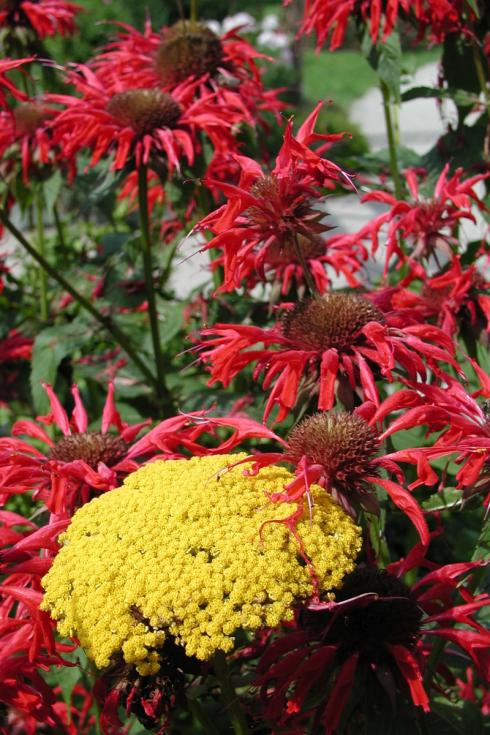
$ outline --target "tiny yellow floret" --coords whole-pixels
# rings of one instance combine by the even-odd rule
[[[244,476],[247,464],[227,469],[229,465],[246,456],[238,454],[163,461],[148,464],[127,477],[123,486],[96,498],[78,510],[61,539],[63,545],[43,583],[45,594],[41,608],[50,612],[63,636],[76,636],[89,657],[100,668],[108,666],[113,655],[122,652],[125,662],[135,664],[141,676],[158,672],[159,649],[169,634],[190,655],[206,661],[218,650],[229,651],[234,648],[234,635],[238,629],[254,630],[292,618],[292,603],[309,598],[313,591],[310,571],[299,554],[298,543],[284,523],[263,523],[288,518],[296,509],[296,505],[271,503],[266,493],[278,493],[293,476],[284,467],[266,467],[254,476]],[[313,509],[297,523],[297,530],[314,567],[322,594],[340,586],[344,575],[352,571],[360,545],[360,530],[323,489],[312,485]]]

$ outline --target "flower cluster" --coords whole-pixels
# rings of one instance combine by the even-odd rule
[[[471,22],[478,17],[474,5],[469,5],[462,0],[420,0],[414,4],[407,0],[360,0],[306,0],[302,31],[307,34],[316,32],[318,49],[330,38],[330,50],[336,50],[343,42],[349,21],[354,18],[359,25],[366,23],[373,43],[384,42],[393,31],[399,16],[416,26],[419,40],[428,31],[431,40],[441,42],[447,34],[459,32],[470,32]]]
[[[294,632],[272,643],[264,653],[258,665],[259,680],[267,719],[275,725],[304,728],[313,717],[334,733],[347,710],[348,721],[355,722],[357,709],[362,707],[362,695],[356,689],[357,682],[373,679],[373,683],[385,674],[385,693],[394,696],[408,693],[414,705],[428,711],[430,701],[424,688],[421,662],[430,650],[429,642],[432,638],[453,643],[474,661],[483,681],[488,674],[488,657],[485,649],[490,641],[489,634],[472,617],[478,610],[490,604],[488,594],[477,598],[468,589],[468,580],[458,589],[461,578],[475,572],[478,564],[467,564],[442,566],[423,576],[411,590],[393,573],[378,569],[360,567],[347,577],[334,602],[328,603],[321,609],[306,611],[297,621]],[[363,711],[371,718],[383,700],[379,690]],[[454,605],[450,600],[456,592],[460,602]],[[454,622],[469,626],[464,629],[455,627]],[[307,706],[309,698],[315,705]]]
[[[488,188],[489,11],[482,0],[306,0],[300,20],[298,2],[261,21],[261,28],[279,29],[283,52],[272,59],[256,50],[258,25],[246,12],[220,22],[202,20],[198,1],[155,8],[139,29],[140,10],[122,2],[128,23],[93,23],[66,0],[0,0],[0,245],[0,695],[0,735],[124,735],[137,729],[164,735],[271,733],[281,735],[423,732],[483,733],[490,708],[490,639],[487,623],[490,598],[483,574],[489,563],[490,439]],[[379,78],[388,150],[361,151],[369,144],[343,131],[337,100],[308,103],[312,88],[335,97],[331,78],[311,80],[321,66],[300,37],[315,32],[318,47],[355,43]],[[398,110],[416,96],[454,104],[445,133],[423,157],[399,144]],[[442,47],[439,86],[401,89],[406,49],[426,41]],[[78,17],[81,38],[70,40]]]
[[[22,27],[33,32],[37,38],[43,39],[47,36],[74,34],[75,30],[75,15],[82,10],[82,6],[63,0],[40,0],[33,2],[26,0],[6,0],[0,10],[0,28],[13,30]]]
[[[298,562],[304,554],[313,566],[319,587],[324,593],[339,585],[345,573],[352,570],[359,547],[359,529],[319,490],[311,489],[316,501],[311,523],[306,517],[296,525],[300,546],[279,520],[295,511],[295,505],[277,508],[266,502],[265,491],[278,492],[291,475],[278,468],[264,470],[253,478],[244,478],[239,469],[228,469],[231,461],[243,459],[244,455],[218,455],[213,457],[152,463],[127,477],[123,487],[87,504],[77,512],[62,540],[63,546],[43,583],[46,593],[42,607],[52,613],[62,634],[76,637],[99,668],[108,666],[112,656],[121,651],[127,663],[134,663],[141,674],[157,673],[161,664],[158,650],[170,634],[188,655],[207,660],[218,650],[229,651],[234,647],[234,634],[238,629],[255,630],[264,626],[273,626],[292,616],[291,603],[312,596],[312,583],[308,568]]]
[[[211,366],[211,384],[219,380],[226,386],[246,366],[256,362],[254,377],[264,374],[263,385],[265,389],[272,387],[265,406],[264,419],[268,418],[276,404],[279,408],[276,421],[283,421],[294,407],[302,390],[316,396],[318,409],[331,409],[335,402],[335,385],[338,380],[338,394],[352,407],[354,393],[360,394],[362,399],[380,403],[375,380],[380,376],[390,383],[401,369],[413,379],[426,379],[428,367],[441,377],[445,375],[441,362],[461,372],[454,356],[454,346],[450,338],[437,327],[416,323],[401,326],[396,312],[383,314],[373,302],[364,296],[332,291],[319,297],[298,302],[270,329],[240,324],[217,324],[200,332],[205,339],[199,345],[200,359]]]
[[[341,138],[341,134],[321,134],[313,132],[322,106],[320,102],[294,136],[291,120],[287,125],[274,167],[267,172],[251,158],[236,156],[240,169],[240,179],[237,186],[209,177],[204,181],[208,187],[222,191],[228,198],[227,203],[200,221],[197,230],[210,230],[215,235],[206,245],[206,249],[221,253],[214,261],[214,267],[224,266],[224,280],[218,291],[230,291],[245,284],[249,289],[261,281],[272,280],[280,282],[282,294],[288,291],[293,280],[300,286],[307,279],[312,279],[317,289],[322,293],[330,282],[324,267],[327,263],[337,274],[342,273],[353,287],[357,283],[354,274],[360,268],[364,252],[353,243],[346,247],[334,245],[321,236],[331,228],[323,222],[324,213],[319,207],[319,199],[323,197],[323,191],[337,184],[351,184],[349,175],[337,165],[321,155],[324,149]],[[313,144],[323,141],[320,151],[314,151]]]

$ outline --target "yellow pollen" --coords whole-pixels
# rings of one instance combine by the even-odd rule
[[[159,668],[159,649],[169,634],[190,655],[206,661],[218,650],[229,651],[235,646],[234,634],[240,629],[255,630],[293,617],[292,603],[309,598],[313,592],[310,571],[300,556],[298,544],[284,524],[263,522],[287,518],[296,510],[296,504],[272,504],[265,494],[281,492],[292,476],[285,468],[265,467],[255,476],[244,476],[245,464],[227,471],[228,466],[247,455],[239,454],[153,462],[130,475],[121,487],[92,500],[77,511],[61,540],[63,545],[43,583],[46,592],[41,608],[50,612],[61,634],[78,638],[86,653],[100,669],[109,665],[112,655],[122,652],[125,662],[135,664],[141,675],[155,674]],[[308,511],[296,527],[316,572],[321,592],[328,598],[330,590],[341,585],[344,575],[353,570],[360,545],[360,530],[320,487],[312,486],[313,508],[311,521]]]

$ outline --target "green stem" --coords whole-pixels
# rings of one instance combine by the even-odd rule
[[[148,168],[146,164],[141,164],[138,170],[138,194],[141,234],[141,238],[145,285],[147,298],[153,348],[157,379],[157,396],[162,413],[168,416],[173,415],[173,401],[165,381],[164,361],[160,338],[159,325],[153,277],[153,269],[151,249],[151,236],[148,209],[148,182],[147,178]]]
[[[198,0],[191,0],[190,9],[190,19],[191,23],[197,23],[198,21]]]
[[[472,51],[473,59],[481,91],[485,98],[488,113],[490,114],[490,91],[488,85],[488,81],[483,64],[479,46],[475,42],[472,45]]]
[[[96,735],[102,735],[102,731],[100,721],[100,708],[97,700],[94,695],[93,702],[93,707],[95,718],[95,731]],[[89,662],[90,682],[92,691],[97,680],[99,673],[97,669],[93,663]]]
[[[197,189],[197,199],[199,207],[196,214],[197,217],[196,222],[205,217],[213,208],[213,203],[210,195],[203,185],[200,185]],[[207,250],[209,261],[209,265],[211,272],[214,289],[217,291],[224,281],[224,271],[223,266],[219,266],[216,268],[212,268],[213,261],[219,257],[220,253],[219,248],[211,248]],[[205,232],[201,231],[202,234],[210,240],[211,234],[209,231]]]
[[[230,674],[225,654],[221,651],[218,651],[213,658],[213,666],[216,677],[220,686],[221,694],[226,706],[235,735],[249,735],[249,731],[245,715],[241,707],[233,686],[231,682]]]
[[[311,296],[315,296],[319,295],[316,285],[301,248],[297,234],[298,233],[294,233],[293,238],[293,242],[296,254],[299,262],[302,268],[305,280],[306,283]]]
[[[432,647],[427,664],[427,667],[424,676],[424,685],[427,691],[429,690],[429,686],[436,671],[439,659],[445,647],[446,643],[442,637],[439,637],[435,642]]]
[[[110,318],[103,315],[52,266],[43,257],[13,224],[9,219],[5,211],[0,209],[0,220],[3,224],[31,256],[45,271],[55,281],[65,290],[111,334],[119,345],[123,349],[149,382],[156,388],[156,380],[154,376],[132,346],[128,337]]]
[[[197,722],[205,735],[221,735],[215,726],[207,712],[198,701],[199,700],[187,697],[187,706],[190,712]]]
[[[43,215],[44,213],[44,203],[42,187],[41,184],[35,196],[36,204],[36,216],[37,238],[37,245],[40,256],[46,260],[46,255],[45,236]],[[47,321],[49,317],[48,297],[46,272],[44,268],[40,266],[39,271],[39,285],[40,307],[40,316],[43,321]]]
[[[56,202],[53,206],[53,212],[54,218],[58,239],[60,249],[63,254],[68,254],[64,233],[63,223],[60,217]]]
[[[390,562],[390,558],[388,546],[381,527],[380,520],[377,516],[370,514],[366,514],[366,515],[371,543],[376,554],[378,562],[382,567],[386,567]]]
[[[384,114],[388,140],[390,160],[390,166],[395,188],[395,192],[396,196],[399,200],[404,198],[402,182],[398,164],[395,128],[393,121],[389,89],[383,80],[380,80],[380,87],[383,99]]]

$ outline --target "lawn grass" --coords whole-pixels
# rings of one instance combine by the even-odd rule
[[[319,55],[312,49],[307,49],[304,56],[303,91],[306,99],[315,102],[321,99],[331,99],[337,105],[347,110],[353,102],[371,87],[377,85],[377,76],[359,51],[355,50],[338,50],[334,52],[322,51]],[[430,62],[437,60],[440,55],[440,49],[434,49],[404,53],[404,64],[408,72],[412,73],[416,68]]]

